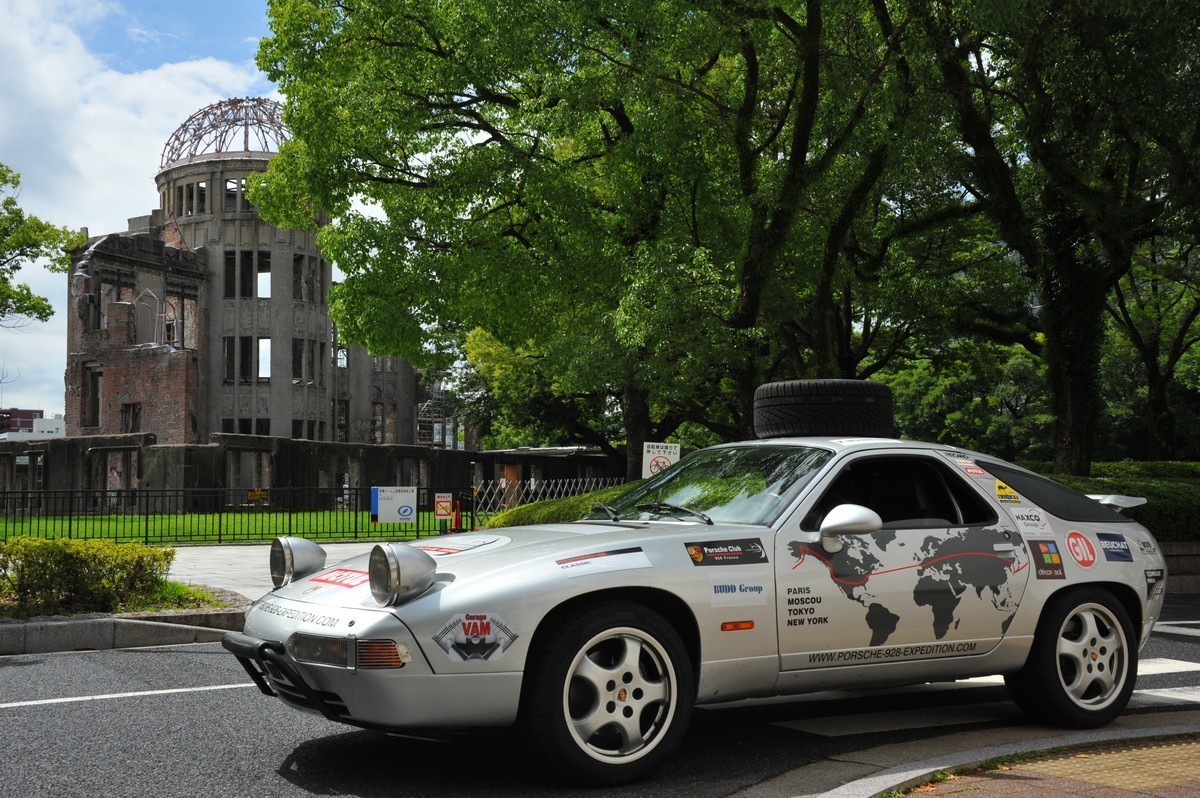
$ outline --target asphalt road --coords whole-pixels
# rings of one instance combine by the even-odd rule
[[[751,789],[793,768],[882,743],[925,739],[964,730],[1023,724],[1001,685],[821,693],[797,701],[698,711],[681,751],[653,779],[613,791],[571,788],[546,776],[518,736],[509,731],[470,733],[443,743],[396,738],[343,726],[293,710],[256,692],[235,660],[215,643],[176,647],[0,657],[0,725],[4,730],[0,759],[0,794],[16,796],[222,796],[456,796],[665,796],[723,798]],[[1162,673],[1143,673],[1130,712],[1166,712],[1200,707],[1200,636],[1155,635],[1142,655]],[[1179,697],[1167,701],[1152,693],[1164,689]]]

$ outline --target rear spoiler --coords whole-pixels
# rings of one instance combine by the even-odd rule
[[[1147,503],[1147,499],[1143,497],[1134,497],[1116,494],[1087,494],[1089,498],[1094,500],[1103,505],[1111,508],[1119,512],[1125,509],[1143,505]]]

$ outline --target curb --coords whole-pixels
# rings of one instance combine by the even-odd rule
[[[226,631],[243,628],[246,607],[237,608],[205,611],[174,611],[159,613],[133,613],[118,615],[101,615],[82,618],[50,619],[0,623],[0,656],[188,644],[220,641]]]
[[[1094,743],[1200,733],[1200,710],[1183,710],[1166,714],[1155,712],[1124,715],[1103,729],[1070,733],[1047,727],[1025,725],[960,733],[913,742],[902,742],[844,754],[794,770],[768,781],[735,793],[731,798],[773,798],[786,795],[790,798],[875,798],[891,791],[900,791],[928,784],[937,772],[971,769],[995,758],[1019,754],[1035,754]]]

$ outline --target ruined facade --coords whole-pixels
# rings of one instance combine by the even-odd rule
[[[159,445],[207,443],[213,434],[266,436],[357,444],[414,444],[417,398],[416,373],[403,358],[379,357],[339,342],[326,305],[333,271],[318,249],[315,230],[282,230],[261,219],[246,193],[247,178],[264,170],[285,135],[278,103],[262,99],[237,99],[211,105],[189,118],[166,143],[156,180],[160,207],[130,222],[128,231],[93,238],[72,256],[65,413],[67,437],[150,433]]]

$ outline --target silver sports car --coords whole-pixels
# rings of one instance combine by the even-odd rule
[[[1100,727],[1124,710],[1135,684],[1138,654],[1163,606],[1165,561],[1151,533],[1116,510],[1142,502],[1125,496],[1088,497],[1016,466],[963,449],[886,438],[825,436],[760,440],[702,449],[575,523],[484,531],[378,545],[367,555],[329,566],[319,546],[299,538],[276,539],[270,559],[276,588],[248,610],[244,631],[224,640],[263,692],[331,720],[377,730],[426,734],[470,727],[520,725],[547,763],[575,781],[615,785],[641,777],[671,753],[684,735],[694,706],[844,687],[894,685],[1002,674],[1014,701],[1036,719],[1074,727]]]

